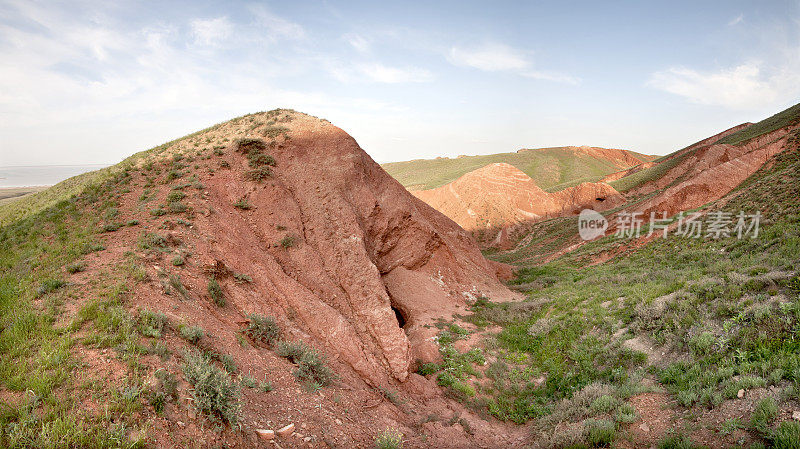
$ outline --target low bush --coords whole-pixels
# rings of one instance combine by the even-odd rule
[[[237,201],[233,203],[233,206],[240,209],[245,210],[249,210],[253,207],[252,206],[247,199],[248,198],[242,197]]]
[[[254,341],[259,342],[271,347],[275,346],[282,339],[282,330],[272,317],[255,314],[248,315],[249,322],[244,332],[246,335]]]
[[[187,352],[184,357],[183,371],[187,381],[194,387],[191,392],[194,405],[199,411],[205,414],[214,421],[233,425],[237,422],[241,406],[239,402],[240,391],[238,386],[225,371],[219,368],[209,359],[195,352]]]
[[[208,280],[207,292],[216,306],[223,307],[227,304],[221,287],[215,279],[212,278]]]
[[[398,430],[394,429],[388,429],[381,432],[377,437],[375,441],[375,447],[378,449],[398,449],[402,448],[403,444],[403,439],[404,435]]]
[[[587,442],[593,446],[598,447],[606,447],[612,444],[616,436],[616,426],[614,422],[607,420],[593,420],[591,419],[586,421],[584,425],[586,433]]]
[[[179,330],[180,336],[189,342],[195,344],[199,342],[205,335],[204,330],[199,326],[190,326],[182,325]]]
[[[793,421],[783,421],[772,433],[770,437],[772,441],[772,447],[775,449],[793,449],[800,448],[800,423]]]
[[[766,397],[758,402],[751,416],[751,426],[758,431],[765,434],[767,433],[772,422],[777,418],[778,412],[778,408],[774,399],[770,397]]]
[[[168,321],[167,317],[165,314],[144,309],[139,312],[138,321],[137,323],[139,332],[146,337],[159,338],[162,336],[163,330]]]

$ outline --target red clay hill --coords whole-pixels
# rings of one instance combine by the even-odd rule
[[[620,205],[623,201],[621,195],[609,184],[586,182],[560,191],[549,193],[538,187],[534,180],[514,166],[504,163],[494,163],[468,173],[454,181],[439,188],[412,192],[416,196],[452,219],[466,230],[483,236],[483,241],[501,245],[508,230],[516,225],[564,215],[571,215],[586,207],[604,210]],[[606,150],[587,147],[579,147],[587,151]]]
[[[188,268],[187,278],[202,279],[201,273],[213,273],[220,281],[232,307],[244,316],[251,313],[273,316],[300,337],[313,342],[349,366],[370,385],[382,385],[389,379],[405,381],[415,360],[430,361],[438,356],[438,348],[431,338],[438,330],[427,327],[435,317],[446,316],[482,294],[497,299],[514,297],[496,278],[497,265],[484,259],[470,236],[452,221],[410,194],[375,163],[348,134],[326,121],[289,111],[279,126],[255,127],[244,132],[229,122],[211,134],[237,137],[224,150],[222,168],[200,177],[204,188],[197,198],[188,198],[188,205],[197,212],[191,229],[179,229],[169,232],[190,250],[196,269]],[[253,280],[242,286],[231,273],[244,273]],[[184,141],[168,151],[183,152]],[[270,163],[254,170],[260,159]]]
[[[211,353],[229,355],[242,375],[274,382],[274,393],[243,389],[241,427],[212,437],[251,448],[256,428],[274,429],[296,421],[298,436],[281,439],[292,447],[324,447],[321,438],[348,447],[371,447],[378,431],[399,426],[409,437],[411,447],[472,447],[476,441],[508,443],[510,428],[502,423],[488,423],[444,396],[434,381],[414,373],[420,363],[440,360],[437,322],[465,313],[468,305],[483,296],[500,301],[520,298],[499,281],[497,273],[508,267],[486,260],[469,234],[444,215],[417,199],[373,161],[347,133],[326,121],[289,110],[247,115],[132,157],[124,171],[125,188],[114,196],[120,205],[113,222],[130,223],[104,235],[105,252],[87,258],[86,271],[73,276],[78,284],[122,261],[139,260],[143,270],[130,293],[139,309],[164,313],[173,329],[197,326],[206,331],[198,345]],[[283,330],[283,341],[301,342],[323,354],[337,379],[334,386],[303,392],[290,363],[273,347],[243,340],[243,330],[254,321],[251,314],[273,317]],[[157,448],[210,436],[190,407],[180,400],[155,419],[154,433],[168,436]],[[436,429],[418,422],[425,414],[459,415],[473,425],[469,432]],[[171,331],[163,341],[177,356],[165,362],[152,360],[152,369],[180,372],[181,349],[189,344]],[[214,303],[209,285],[212,278],[219,284],[225,303]],[[177,394],[187,397],[190,386],[180,383]],[[106,365],[89,363],[87,370],[104,370]],[[412,437],[422,432],[431,436],[427,442]],[[313,444],[303,443],[309,434]]]

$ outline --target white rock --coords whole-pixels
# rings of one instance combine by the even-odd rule
[[[263,429],[256,429],[255,431],[258,435],[261,438],[265,440],[271,440],[275,438],[275,433],[273,430]]]
[[[650,432],[650,428],[648,424],[644,423],[643,423],[638,427],[644,432]]]
[[[279,436],[284,437],[291,435],[295,428],[295,423],[291,423],[277,430],[277,432],[276,432]]]
[[[745,390],[743,389],[739,389],[737,393],[737,398],[741,399],[742,398],[743,398],[745,394]]]

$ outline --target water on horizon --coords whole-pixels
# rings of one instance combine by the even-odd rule
[[[96,165],[63,165],[29,166],[0,167],[0,188],[15,187],[44,186],[53,185],[66,179],[83,173],[100,169],[109,165]]]

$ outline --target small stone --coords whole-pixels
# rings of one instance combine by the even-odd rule
[[[737,393],[737,398],[741,399],[742,398],[743,398],[745,394],[745,390],[743,389],[739,389]]]
[[[650,428],[648,424],[644,423],[643,423],[638,427],[644,432],[650,432]]]
[[[275,438],[275,433],[273,430],[263,429],[256,429],[256,431],[255,431],[261,439],[267,440],[271,440]]]
[[[312,438],[308,436],[306,437],[305,437],[302,439],[306,442],[311,442]]]
[[[799,421],[800,421],[800,411],[793,411],[792,414],[792,419]]]
[[[181,421],[177,421],[177,425],[182,428],[185,426],[185,423]]]
[[[340,419],[336,418],[335,421],[336,424],[338,425],[342,425],[342,421]]]
[[[295,428],[295,423],[291,423],[277,430],[277,432],[276,432],[279,436],[284,437],[291,435]]]

